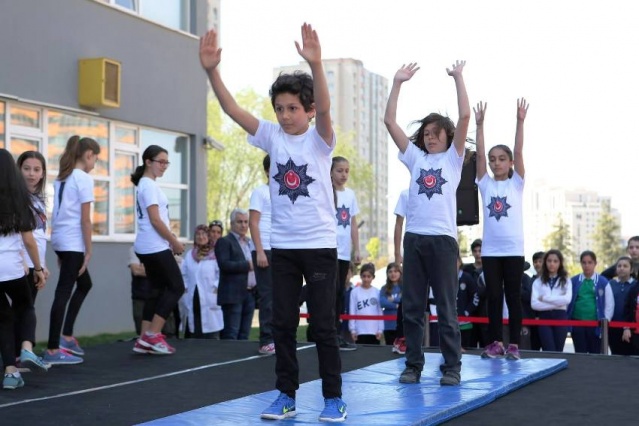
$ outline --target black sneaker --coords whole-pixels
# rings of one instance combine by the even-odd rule
[[[421,372],[416,369],[417,368],[411,367],[406,367],[404,371],[401,374],[399,380],[400,383],[409,384],[415,384],[420,382]]]
[[[338,342],[339,350],[342,351],[353,351],[357,350],[357,346],[358,345],[347,342],[345,339],[340,336],[338,336]]]
[[[442,377],[440,380],[440,385],[443,386],[456,386],[460,385],[460,373],[450,370],[445,372],[444,372]]]

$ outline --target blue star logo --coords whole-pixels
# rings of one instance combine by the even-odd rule
[[[487,207],[490,213],[488,217],[494,217],[498,221],[503,217],[508,217],[508,209],[512,207],[507,203],[507,196],[502,197],[496,196],[498,197],[491,197],[491,202]]]
[[[442,176],[442,168],[435,170],[431,168],[428,170],[420,169],[420,174],[419,178],[415,182],[418,184],[419,188],[418,194],[426,194],[429,200],[431,199],[434,194],[442,194],[442,187],[447,181]]]
[[[289,158],[286,164],[275,163],[277,164],[278,173],[272,177],[280,185],[279,190],[279,195],[283,195],[288,196],[292,203],[294,204],[298,197],[301,196],[310,197],[308,189],[308,185],[316,180],[306,174],[308,165],[306,164],[298,166]]]
[[[336,215],[337,221],[337,227],[342,226],[346,228],[350,225],[351,219],[350,208],[345,207],[345,205],[342,205],[342,207],[337,207],[337,211]]]

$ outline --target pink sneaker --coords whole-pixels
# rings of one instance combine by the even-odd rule
[[[509,344],[509,345],[505,353],[505,355],[506,359],[513,360],[518,360],[521,358],[519,350],[517,346],[513,344]]]
[[[152,349],[150,349],[144,346],[140,343],[140,339],[137,339],[133,348],[133,352],[141,354],[150,354],[152,351]]]
[[[275,347],[274,343],[269,343],[271,344],[264,345],[259,348],[258,353],[261,355],[274,355],[275,353]]]
[[[403,338],[396,338],[393,344],[392,352],[397,354],[404,355],[406,351],[406,347],[405,338],[401,337]]]
[[[153,354],[169,355],[175,353],[175,349],[166,342],[163,334],[159,333],[153,336],[149,336],[148,334],[144,333],[138,340],[141,346],[150,349],[150,353]]]
[[[488,345],[481,355],[482,358],[500,358],[504,356],[504,349],[502,345],[501,345],[496,341],[494,341],[494,342]]]

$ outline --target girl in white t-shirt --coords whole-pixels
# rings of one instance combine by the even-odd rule
[[[344,295],[346,280],[352,258],[354,265],[359,265],[361,261],[359,246],[359,235],[357,221],[359,209],[354,191],[346,187],[350,170],[348,159],[340,156],[332,157],[331,171],[330,171],[333,188],[335,192],[337,236],[338,276],[337,282],[336,313],[343,312]],[[349,350],[356,349],[356,346],[347,342],[338,334],[339,345],[341,350]],[[340,315],[336,315],[336,329],[341,330]]]
[[[142,154],[143,163],[131,175],[131,180],[137,187],[137,199],[138,231],[134,245],[135,253],[144,265],[147,276],[154,288],[159,289],[159,298],[149,298],[145,302],[140,336],[135,343],[133,351],[137,353],[173,354],[176,350],[167,343],[161,331],[167,319],[186,290],[181,272],[173,254],[181,255],[185,247],[171,231],[169,222],[168,199],[157,184],[156,179],[163,176],[170,163],[168,159],[168,151],[157,145],[149,145]]]
[[[424,315],[430,285],[437,302],[441,349],[444,361],[440,368],[442,375],[439,383],[446,386],[459,385],[461,366],[461,337],[457,318],[456,301],[458,285],[457,256],[458,258],[456,192],[460,181],[465,152],[465,143],[471,112],[463,77],[464,61],[458,61],[446,72],[454,79],[457,92],[459,118],[456,127],[450,118],[434,113],[428,115],[419,121],[419,129],[409,138],[396,121],[398,99],[401,85],[412,78],[419,68],[414,62],[401,67],[395,74],[385,113],[384,122],[392,138],[400,151],[399,158],[408,168],[411,176],[407,209],[406,231],[404,237],[404,259],[402,308],[406,349],[406,367],[399,377],[400,383],[419,383],[424,364],[422,338],[424,331]]]
[[[38,251],[37,244],[31,232],[36,226],[31,204],[31,200],[23,178],[15,163],[11,154],[6,149],[0,149],[0,256],[1,260],[0,265],[0,353],[4,368],[3,389],[13,389],[24,386],[24,381],[16,367],[14,327],[14,316],[22,325],[20,340],[24,342],[21,362],[30,367],[42,371],[47,369],[32,351],[35,338],[35,314],[25,272],[22,251],[24,246],[34,265],[34,282],[39,288],[43,288],[46,280]],[[7,298],[11,298],[11,305]]]
[[[46,362],[53,364],[75,364],[83,362],[84,352],[73,335],[74,324],[83,302],[92,286],[88,265],[92,255],[92,234],[91,205],[94,200],[94,182],[89,174],[95,166],[100,152],[100,146],[94,139],[75,135],[70,138],[60,159],[58,176],[54,184],[54,203],[51,223],[52,227],[51,244],[57,255],[60,267],[59,277],[51,310],[48,346],[43,357]]]
[[[483,213],[482,264],[485,281],[489,323],[488,330],[490,343],[481,354],[483,358],[505,357],[514,360],[520,359],[519,347],[522,325],[521,284],[524,268],[524,250],[523,211],[522,207],[525,171],[523,158],[524,124],[528,108],[526,99],[517,99],[517,119],[514,152],[506,145],[494,145],[488,152],[488,161],[493,177],[487,173],[483,125],[487,104],[480,102],[474,110],[477,128],[476,181],[482,196]],[[509,347],[504,349],[502,320],[504,295],[509,313]]]
[[[372,286],[372,282],[375,277],[375,266],[371,263],[363,264],[360,271],[361,285],[353,288],[350,295],[350,302],[349,315],[361,315],[382,316],[382,310],[379,298],[379,290]],[[359,344],[375,344],[379,345],[384,331],[384,321],[371,319],[361,320],[355,320],[351,319],[349,322],[349,328],[353,341]]]

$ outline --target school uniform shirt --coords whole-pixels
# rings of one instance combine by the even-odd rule
[[[398,158],[410,170],[411,178],[407,210],[406,232],[422,235],[447,235],[457,241],[457,230],[456,191],[460,181],[464,155],[459,156],[453,143],[446,152],[435,154],[427,154],[412,143],[409,143],[404,153],[399,153]]]
[[[337,204],[335,217],[337,226],[337,238],[338,260],[351,261],[352,241],[351,233],[352,229],[352,218],[359,214],[359,209],[355,194],[351,189],[346,188],[342,191],[336,191],[337,197]]]
[[[368,289],[358,286],[351,291],[349,311],[350,315],[373,315],[382,316],[382,311],[379,301],[379,290],[371,286]],[[358,335],[375,335],[384,331],[384,320],[355,320],[351,319],[349,322],[349,331]]]
[[[628,281],[622,282],[618,279],[612,279],[609,283],[613,296],[614,302],[614,309],[611,321],[622,321],[624,316],[624,306],[629,292],[635,287],[639,285],[635,279],[631,277]]]
[[[269,186],[265,184],[256,188],[252,193],[250,199],[249,210],[260,212],[259,229],[260,237],[263,249],[266,251],[271,249],[270,243],[271,231],[271,217],[272,213],[271,208],[271,202],[269,190]],[[254,245],[251,251],[255,251]]]
[[[165,225],[170,229],[168,205],[168,199],[164,193],[153,179],[146,177],[142,177],[139,182],[137,188],[137,198],[138,230],[134,244],[135,252],[141,254],[149,254],[161,252],[170,248],[169,242],[160,235],[151,223],[148,213],[148,207],[157,205],[160,218]]]
[[[572,284],[569,278],[566,278],[565,284],[562,286],[558,281],[558,277],[551,278],[549,283],[543,283],[540,277],[534,280],[532,288],[531,303],[532,309],[539,311],[562,310],[566,310],[572,298]],[[540,296],[543,296],[543,301],[538,300]]]
[[[394,210],[394,214],[398,216],[405,217],[406,217],[407,211],[407,207],[409,194],[409,190],[407,189],[401,192]]]
[[[32,232],[38,248],[40,263],[44,268],[45,261],[47,242],[46,230],[47,222],[45,203],[36,195],[32,195],[31,197],[36,223],[36,227]],[[34,264],[23,245],[23,257],[29,268],[34,268]]]
[[[91,176],[85,172],[77,168],[63,181],[55,180],[54,185],[54,203],[51,221],[52,225],[51,242],[53,249],[57,251],[85,252],[85,247],[81,225],[81,212],[83,203],[89,203],[94,201],[94,182]]]
[[[524,256],[524,242],[522,202],[523,198],[524,180],[515,170],[511,178],[501,181],[496,181],[486,173],[477,183],[482,197],[483,223],[482,256]]]
[[[224,328],[222,308],[217,304],[217,294],[220,274],[217,262],[214,258],[209,258],[197,261],[193,257],[192,249],[185,254],[181,267],[182,275],[184,280],[186,292],[182,297],[179,304],[181,316],[187,319],[186,326],[192,334],[195,330],[193,303],[195,291],[197,287],[200,304],[200,309],[202,329],[202,333],[210,333],[219,331]]]
[[[397,315],[399,303],[401,302],[401,288],[400,284],[394,284],[391,290],[391,294],[387,294],[385,286],[380,289],[379,294],[379,299],[383,314],[383,315],[388,316],[393,315]],[[384,320],[384,330],[396,330],[397,322],[396,320]]]
[[[20,233],[13,233],[5,236],[0,235],[0,257],[3,259],[0,262],[0,282],[15,280],[25,276],[25,272],[23,262],[23,258],[22,254],[23,246],[22,238]],[[5,297],[3,294],[1,297]]]
[[[333,248],[337,247],[333,190],[330,176],[331,156],[336,144],[334,133],[329,147],[312,125],[303,135],[292,135],[285,133],[279,124],[260,120],[256,134],[247,136],[249,143],[269,153],[271,160],[269,187],[273,212],[270,244],[272,248],[286,249]]]

